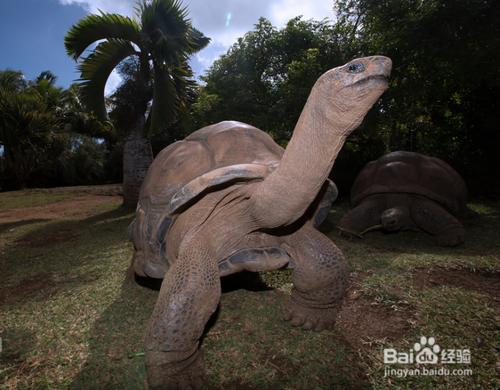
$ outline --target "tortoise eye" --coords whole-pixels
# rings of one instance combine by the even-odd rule
[[[347,71],[350,73],[360,73],[364,71],[365,70],[365,66],[361,63],[353,63],[349,65]]]

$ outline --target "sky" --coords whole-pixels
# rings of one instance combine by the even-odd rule
[[[134,16],[134,6],[137,0],[0,0],[0,70],[8,68],[22,71],[28,79],[35,78],[41,71],[50,70],[58,77],[58,85],[66,87],[79,77],[74,62],[66,54],[63,42],[65,34],[71,26],[87,14],[102,11]],[[301,15],[306,19],[334,19],[333,0],[182,0],[183,4],[187,6],[193,25],[212,40],[208,47],[191,57],[191,64],[196,76],[200,75],[244,33],[251,30],[261,16],[266,17],[277,27],[283,27],[289,19]],[[106,86],[107,93],[113,90],[120,82],[119,76],[113,72]]]

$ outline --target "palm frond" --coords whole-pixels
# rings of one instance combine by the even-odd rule
[[[106,118],[106,113],[104,97],[104,90],[107,79],[114,68],[123,60],[129,56],[138,54],[131,43],[127,41],[119,39],[110,39],[99,44],[93,52],[80,63],[78,67],[81,73],[81,89],[82,97],[88,108],[101,118]]]
[[[7,70],[0,71],[0,88],[4,88],[7,90],[16,91],[20,91],[27,87],[27,83],[22,72],[13,70],[5,69]]]
[[[190,45],[188,34],[191,27],[186,8],[182,6],[181,2],[176,0],[154,0],[151,2],[143,2],[140,9],[141,13],[142,31],[148,38],[153,56],[159,63],[173,64],[182,60],[188,52]]]
[[[167,20],[174,18],[188,22],[188,11],[187,7],[183,6],[181,1],[177,0],[157,0],[147,1],[143,0],[136,8],[137,15],[141,18],[143,28],[146,26],[151,26],[156,24],[156,28],[160,28],[162,23],[157,24],[160,19]]]
[[[190,43],[190,47],[188,50],[189,54],[192,54],[197,52],[201,50],[207,46],[210,43],[211,39],[207,37],[200,31],[193,27],[191,27],[188,32],[188,39]]]
[[[92,14],[82,19],[69,30],[66,35],[64,41],[67,53],[71,57],[76,60],[81,56],[85,49],[95,42],[104,39],[120,39],[132,42],[139,46],[142,45],[141,41],[140,28],[139,24],[131,18],[117,14],[101,13],[100,15]]]
[[[195,87],[197,83],[192,79],[193,75],[192,70],[187,61],[179,66],[175,67],[171,70],[171,73],[175,87],[177,92],[176,109],[179,112],[186,108],[186,105],[194,100],[192,95]]]

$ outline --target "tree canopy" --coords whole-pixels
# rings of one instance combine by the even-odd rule
[[[500,159],[494,150],[500,139],[498,129],[496,108],[500,103],[500,69],[497,65],[500,58],[500,26],[497,19],[500,14],[500,4],[493,0],[447,0],[413,1],[391,0],[376,2],[364,0],[344,0],[336,3],[341,23],[351,27],[357,52],[361,55],[371,53],[385,54],[393,59],[394,65],[390,88],[380,101],[382,109],[378,112],[375,128],[379,135],[386,134],[384,141],[387,150],[411,150],[443,158],[449,162],[465,176],[472,192],[486,192],[491,189],[500,166]]]
[[[34,80],[26,80],[20,71],[5,70],[0,72],[0,144],[4,147],[1,167],[2,179],[0,183],[1,188],[16,188],[28,186],[44,186],[58,184],[82,184],[100,180],[104,173],[98,168],[105,152],[105,145],[99,145],[94,136],[102,136],[109,133],[110,129],[85,111],[84,107],[80,105],[77,89],[74,85],[67,90],[55,86],[56,76],[48,71],[44,71]],[[86,148],[86,153],[82,153],[82,148]],[[100,154],[98,160],[96,153]]]
[[[265,18],[261,18],[253,30],[243,36],[223,55],[214,63],[203,78],[206,84],[201,90],[198,100],[192,105],[196,126],[200,126],[226,119],[233,119],[250,123],[273,134],[278,142],[286,142],[289,138],[299,114],[318,75],[330,68],[341,64],[344,60],[340,47],[339,35],[335,27],[324,21],[303,20],[299,16],[289,21],[284,29],[278,30]]]
[[[500,194],[500,154],[495,150],[500,141],[497,109],[500,105],[500,23],[500,2],[492,0],[437,0],[419,1],[397,0],[339,0],[332,3],[337,15],[335,22],[327,20],[305,20],[298,16],[279,29],[263,18],[208,69],[198,86],[193,81],[187,57],[207,44],[208,39],[191,25],[184,7],[176,0],[141,1],[136,19],[119,15],[102,13],[85,17],[69,31],[65,42],[68,52],[77,60],[82,76],[81,83],[64,90],[55,86],[55,75],[44,71],[34,80],[25,80],[21,72],[9,70],[0,71],[0,142],[3,146],[2,169],[17,183],[34,183],[26,172],[46,164],[41,162],[48,156],[63,156],[85,144],[103,150],[105,171],[115,180],[124,138],[135,124],[135,117],[146,116],[142,135],[152,140],[153,151],[157,152],[166,145],[203,126],[223,120],[233,119],[249,123],[269,132],[279,144],[286,145],[313,84],[323,72],[357,57],[376,54],[388,55],[393,61],[390,88],[369,113],[360,128],[350,136],[334,168],[333,177],[345,193],[363,165],[389,151],[410,150],[443,158],[463,175],[472,193],[494,196]],[[104,98],[104,86],[110,72],[118,66],[124,82],[111,97]],[[108,110],[114,127],[102,123],[90,111],[105,116]]]
[[[282,144],[286,144],[314,81],[326,70],[360,56],[379,54],[390,56],[394,64],[390,87],[356,132],[349,139],[334,170],[334,177],[348,189],[355,175],[365,163],[389,151],[406,150],[421,152],[445,159],[465,176],[473,192],[489,192],[500,168],[500,158],[495,149],[499,142],[497,107],[500,103],[500,68],[498,64],[500,49],[499,3],[492,0],[442,0],[420,1],[392,0],[374,2],[367,0],[343,0],[335,2],[337,21],[332,23],[294,18],[281,30],[275,29],[268,20],[262,19],[207,71],[198,101],[193,105],[193,114],[199,126],[225,119],[243,120],[268,131]]]

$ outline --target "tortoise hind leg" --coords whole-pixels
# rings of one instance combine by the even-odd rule
[[[289,320],[293,326],[301,326],[305,329],[321,330],[333,327],[340,304],[344,294],[347,274],[347,269],[343,255],[330,239],[312,227],[307,225],[287,238],[287,251],[289,251],[294,263],[292,297],[285,310],[285,320]]]
[[[202,386],[204,375],[203,360],[198,345],[207,321],[216,309],[219,302],[221,293],[219,273],[218,267],[205,243],[207,239],[197,236],[182,244],[177,258],[167,273],[162,285],[150,322],[146,335],[146,365],[148,381],[150,388],[198,388]]]
[[[411,211],[411,215],[416,225],[424,231],[434,235],[438,244],[444,246],[455,246],[464,242],[465,234],[465,230],[462,224],[452,215],[445,209],[436,202],[423,198],[418,197],[412,202]]]

